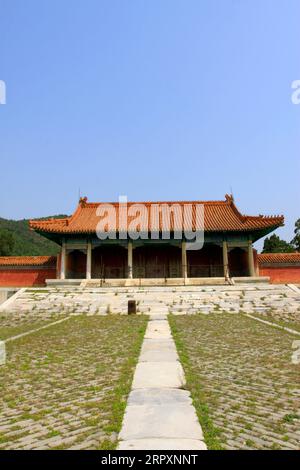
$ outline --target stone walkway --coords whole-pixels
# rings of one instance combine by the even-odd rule
[[[203,440],[203,434],[189,392],[183,389],[185,382],[184,372],[180,363],[167,319],[167,308],[161,308],[158,312],[151,312],[138,364],[136,368],[131,391],[128,400],[121,431],[119,435],[119,450],[205,450],[206,446]]]

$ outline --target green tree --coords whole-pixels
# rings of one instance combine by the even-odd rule
[[[294,232],[295,236],[291,242],[291,243],[295,248],[298,251],[300,251],[300,217],[295,223],[295,228]]]
[[[263,248],[262,253],[287,253],[294,252],[295,250],[293,246],[289,243],[284,240],[280,239],[277,235],[273,234],[265,239]]]
[[[12,232],[9,231],[1,228],[0,233],[0,256],[8,256],[11,254],[14,247],[14,238]]]

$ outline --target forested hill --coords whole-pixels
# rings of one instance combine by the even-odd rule
[[[16,221],[0,218],[0,231],[10,232],[13,236],[14,244],[12,251],[10,254],[11,256],[34,255],[56,255],[59,250],[59,246],[55,243],[29,229],[29,220],[25,219]],[[65,215],[59,215],[55,216],[45,217],[45,218],[57,218],[68,217]]]

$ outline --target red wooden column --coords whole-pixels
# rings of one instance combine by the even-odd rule
[[[181,244],[182,250],[182,276],[185,280],[187,277],[187,261],[186,246],[186,242],[184,241],[182,241],[182,246]]]
[[[127,246],[128,252],[128,263],[127,261],[128,269],[128,273],[127,277],[131,279],[133,276],[133,246],[131,241],[128,241],[128,248]]]

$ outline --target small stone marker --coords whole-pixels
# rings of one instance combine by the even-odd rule
[[[295,350],[292,355],[292,364],[296,365],[300,364],[300,340],[294,340],[292,344],[292,349],[296,349]]]
[[[0,341],[0,366],[3,365],[5,365],[6,361],[6,354],[5,343],[4,341]]]
[[[129,316],[131,314],[136,314],[136,301],[134,300],[128,300],[128,312]]]

